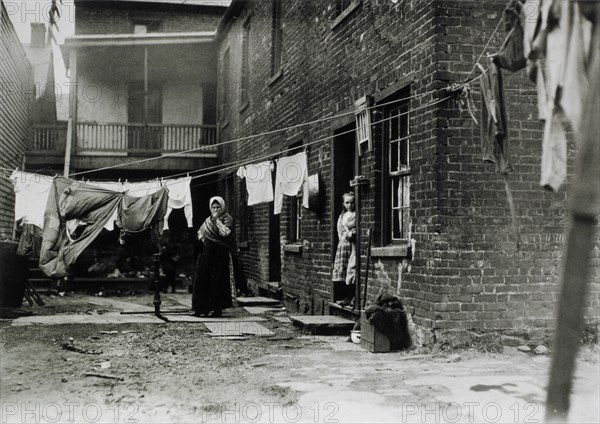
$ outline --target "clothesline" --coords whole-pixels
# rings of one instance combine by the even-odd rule
[[[265,160],[297,149],[297,147],[289,148],[278,152],[272,153],[258,157],[255,157],[244,161],[232,162],[233,165],[225,164],[225,167],[205,174],[194,176],[191,178],[194,179],[201,178],[213,175],[226,171],[234,170],[245,165],[250,165],[256,162]],[[449,95],[434,102],[423,105],[408,112],[405,112],[382,119],[371,123],[372,125],[384,122],[398,117],[399,116],[415,112],[451,99],[453,96]],[[347,134],[354,133],[357,129],[353,129],[338,133],[334,135],[328,136],[303,144],[302,147],[306,147]],[[195,184],[190,187],[198,187],[206,184]]]
[[[251,135],[237,138],[214,144],[167,154],[155,157],[132,161],[120,164],[70,174],[70,177],[92,173],[134,164],[142,163],[199,151],[204,149],[213,148],[261,137],[267,136],[305,126],[330,120],[349,115],[354,115],[356,111],[352,110],[323,118],[305,122],[282,128]],[[366,108],[369,110],[379,108],[392,104],[429,95],[439,90],[430,90],[426,92],[394,100]]]

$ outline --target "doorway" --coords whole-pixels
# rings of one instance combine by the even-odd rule
[[[331,231],[330,236],[331,244],[331,266],[333,266],[338,242],[337,227],[337,220],[343,209],[342,200],[343,194],[349,191],[353,191],[349,183],[357,173],[355,169],[355,161],[356,157],[355,146],[356,141],[355,134],[355,124],[353,123],[338,129],[334,132],[334,137],[332,147],[332,181],[333,183],[331,200]],[[345,284],[341,283],[338,287],[335,283],[332,287],[332,301],[343,299],[347,296]]]

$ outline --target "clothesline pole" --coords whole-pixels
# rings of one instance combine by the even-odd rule
[[[580,338],[584,323],[584,315],[589,282],[591,257],[594,247],[598,215],[600,211],[600,185],[598,179],[600,172],[600,144],[597,137],[600,131],[600,57],[598,50],[600,43],[600,7],[597,7],[592,46],[593,55],[589,70],[588,79],[590,84],[582,110],[581,125],[576,134],[579,143],[575,166],[575,178],[569,194],[571,222],[568,230],[563,271],[561,281],[561,290],[556,321],[556,328],[546,405],[546,422],[565,422],[569,411],[573,375]]]

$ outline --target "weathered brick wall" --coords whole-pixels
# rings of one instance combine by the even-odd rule
[[[0,33],[0,94],[0,147],[2,151],[0,162],[0,171],[2,175],[8,177],[11,169],[22,166],[22,161],[27,145],[28,130],[30,122],[30,106],[35,94],[32,69],[7,13],[3,2],[1,6]],[[14,197],[13,186],[8,179],[0,178],[0,240],[11,238],[14,224]]]
[[[319,172],[325,184],[326,203],[322,214],[304,211],[302,254],[282,252],[282,284],[286,293],[300,298],[300,310],[318,314],[330,296],[332,203],[331,142],[334,127],[325,118],[345,110],[365,94],[384,96],[392,86],[399,88],[411,81],[411,236],[416,242],[416,256],[412,262],[400,257],[373,257],[369,275],[369,301],[385,290],[400,295],[427,337],[460,342],[484,332],[502,332],[507,343],[514,336],[544,338],[553,323],[567,215],[565,211],[568,183],[559,193],[547,193],[539,186],[542,126],[537,119],[535,87],[521,73],[505,73],[514,171],[509,177],[523,241],[517,250],[503,180],[491,165],[482,163],[480,129],[465,111],[460,111],[458,102],[443,89],[450,84],[478,76],[479,71],[469,74],[498,22],[505,0],[482,1],[398,2],[364,1],[348,18],[332,29],[335,12],[335,1],[284,1],[283,54],[283,76],[270,82],[271,2],[248,2],[222,34],[219,57],[229,48],[230,62],[227,122],[221,121],[221,142],[321,119],[317,123],[238,142],[223,149],[222,162],[246,161],[277,153],[289,143],[301,140],[308,144],[309,174]],[[242,260],[250,278],[266,282],[268,266],[268,205],[249,207],[249,249],[242,252]],[[361,202],[363,268],[364,272],[367,227],[373,226],[376,235],[380,224],[380,146],[376,143],[372,152],[361,159],[361,171],[369,180]],[[239,96],[242,26],[250,15],[250,105],[242,111]],[[599,254],[597,248],[593,253],[595,265],[587,315],[590,320],[598,321]],[[286,244],[290,203],[286,199],[281,217],[281,245]],[[496,51],[504,39],[501,29],[490,41],[490,52]],[[374,139],[378,141],[382,123],[373,125]],[[478,82],[471,83],[480,110]],[[374,113],[374,122],[382,117]]]
[[[78,2],[75,11],[75,34],[123,34],[132,33],[132,20],[138,21],[161,22],[160,27],[157,32],[185,32],[214,31],[223,15],[224,7],[199,7],[182,5],[176,8],[172,5],[145,5],[143,11],[137,3],[114,2],[109,8],[106,2],[97,3],[93,2],[87,4]]]

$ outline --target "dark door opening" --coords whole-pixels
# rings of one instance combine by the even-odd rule
[[[335,131],[332,148],[332,170],[333,182],[331,202],[331,231],[330,236],[331,244],[331,266],[333,266],[338,243],[337,226],[337,220],[343,209],[343,202],[342,198],[343,194],[354,190],[349,184],[356,174],[355,167],[355,159],[356,155],[355,150],[355,124],[352,123]],[[347,297],[346,288],[341,283],[339,286],[333,285],[331,294],[332,302]]]

